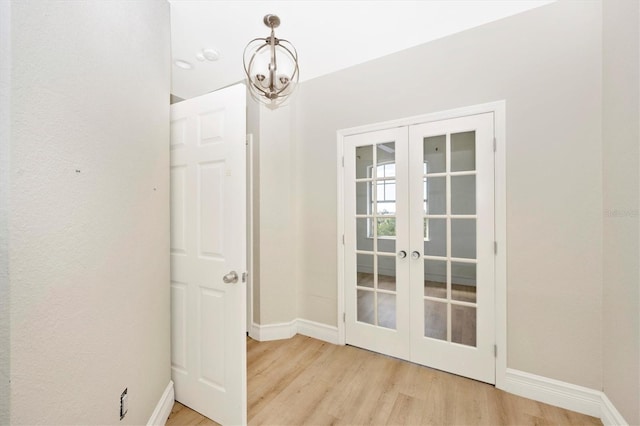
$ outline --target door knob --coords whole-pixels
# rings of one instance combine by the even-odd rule
[[[231,271],[223,277],[223,282],[226,283],[237,283],[238,281],[238,275],[236,271]]]
[[[411,255],[412,259],[416,260],[420,258],[420,253],[417,251],[413,251]]]
[[[402,259],[406,258],[407,254],[406,251],[402,250],[397,253],[398,258]]]

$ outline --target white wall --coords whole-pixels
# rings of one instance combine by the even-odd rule
[[[169,291],[169,101],[170,73],[169,6],[165,1],[104,1],[15,1],[11,3],[11,107],[9,221],[11,314],[11,424],[145,424],[170,380]],[[128,387],[129,412],[123,421],[119,421],[119,395]]]
[[[254,273],[257,281],[254,288],[259,288],[254,297],[254,321],[258,324],[272,324],[292,321],[297,317],[296,292],[296,267],[298,255],[294,246],[297,226],[295,216],[296,209],[293,197],[295,185],[295,150],[292,144],[290,128],[291,118],[291,110],[289,106],[282,106],[276,109],[270,109],[250,98],[248,102],[248,127],[254,135],[254,217],[254,263],[257,269]]]
[[[252,293],[252,318],[255,323],[259,323],[260,317],[260,239],[260,188],[261,184],[260,177],[260,105],[252,99],[248,90],[246,103],[247,107],[247,134],[251,134],[253,139],[251,152],[252,158],[251,183],[251,206],[253,210],[253,219],[251,224],[252,228],[253,238],[250,242],[251,246],[252,266],[250,281]],[[252,325],[248,323],[248,328]]]
[[[10,366],[9,361],[9,290],[8,249],[8,192],[9,162],[9,127],[10,119],[9,114],[10,104],[9,93],[11,56],[10,51],[10,2],[0,1],[0,425],[9,424],[9,400],[10,396],[9,377]]]
[[[336,270],[337,243],[336,204],[336,131],[344,128],[505,99],[507,118],[507,151],[508,367],[596,389],[602,388],[602,210],[601,77],[601,2],[559,2],[300,84],[298,91],[294,129],[299,174],[296,195],[300,218],[296,247],[298,255],[298,309],[299,317],[335,326],[337,317]]]
[[[603,209],[604,214],[603,347],[604,370],[603,379],[604,392],[630,424],[640,424],[640,249],[639,245],[640,173],[639,155],[640,135],[639,127],[640,115],[639,97],[640,59],[640,7],[638,1],[628,0],[603,2],[603,153],[604,187]]]

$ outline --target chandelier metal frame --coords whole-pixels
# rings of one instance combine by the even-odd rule
[[[245,48],[243,58],[243,64],[247,80],[247,85],[254,97],[263,102],[272,104],[281,102],[292,92],[299,80],[298,54],[292,43],[284,39],[275,38],[275,28],[279,27],[280,23],[279,17],[273,14],[269,14],[263,17],[264,24],[271,29],[270,37],[256,38],[250,41]],[[291,76],[277,75],[278,67],[278,62],[277,53],[283,54],[282,50],[276,52],[276,46],[281,47],[290,57],[294,65],[293,71]],[[268,68],[268,75],[260,74],[256,74],[251,70],[255,63],[256,56],[268,48],[270,52],[270,60]],[[249,52],[253,52],[247,62]]]

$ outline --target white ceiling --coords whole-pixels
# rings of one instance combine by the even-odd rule
[[[298,51],[300,67],[300,81],[304,81],[461,31],[553,2],[548,0],[491,0],[353,1],[324,0],[278,1],[169,0],[171,5],[172,45],[173,60],[182,60],[193,64],[193,69],[187,70],[172,65],[172,93],[182,98],[191,98],[240,81],[244,76],[242,61],[244,47],[252,38],[269,36],[269,30],[262,22],[263,16],[270,13],[280,16],[281,24],[276,30],[276,36],[291,41]],[[221,57],[216,62],[200,61],[194,56],[202,49],[216,49]]]

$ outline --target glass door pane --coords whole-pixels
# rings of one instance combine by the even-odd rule
[[[375,326],[396,329],[397,302],[396,297],[396,233],[397,195],[396,180],[395,141],[356,147],[356,212],[355,219],[356,223],[357,277],[356,289],[357,297],[357,321]]]
[[[471,346],[476,346],[476,269],[477,265],[476,248],[476,165],[475,156],[476,148],[475,131],[456,133],[447,133],[423,138],[423,164],[413,163],[413,167],[420,167],[423,173],[420,177],[424,185],[423,200],[410,200],[423,203],[424,227],[421,231],[424,236],[424,282],[423,303],[424,337]],[[418,174],[413,174],[413,179],[418,179]]]

